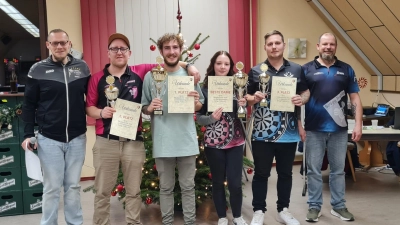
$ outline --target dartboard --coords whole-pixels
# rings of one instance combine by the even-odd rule
[[[283,112],[277,111],[273,111],[266,107],[258,107],[255,112],[253,132],[253,140],[275,141],[279,139],[283,134],[285,130],[286,121],[287,117],[281,113]]]
[[[227,113],[223,113],[220,120],[214,123],[207,126],[206,127],[205,135],[204,136],[205,142],[205,146],[208,147],[222,148],[228,144],[231,141],[233,137],[232,135],[233,121],[232,117],[228,114]]]

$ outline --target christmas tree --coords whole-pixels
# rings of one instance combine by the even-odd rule
[[[152,148],[153,146],[151,134],[150,118],[145,116],[143,119],[142,128],[142,132],[146,154],[146,158],[142,170],[141,194],[142,202],[148,205],[154,203],[159,204],[159,180],[155,160],[152,156]],[[196,198],[196,205],[201,204],[206,199],[212,197],[212,175],[208,166],[206,157],[204,151],[204,133],[206,129],[204,126],[201,126],[196,123],[196,127],[199,149],[200,154],[196,158],[195,192]],[[209,35],[200,41],[201,32],[199,33],[193,42],[188,46],[184,45],[180,60],[182,61],[194,63],[200,56],[200,54],[193,55],[193,50],[199,50],[201,44],[209,38]],[[124,207],[125,205],[125,191],[122,171],[120,169],[116,183],[111,193],[112,197],[118,195],[118,199],[123,202]],[[178,177],[178,172],[176,169],[176,174],[174,194],[175,209],[181,209],[182,200]],[[243,159],[244,167],[247,167],[247,173],[251,174],[254,166],[252,162],[246,158]],[[179,24],[179,30],[178,34],[183,40],[183,36],[181,32],[181,23],[182,17],[178,0],[178,8],[177,17]],[[156,50],[156,41],[151,38],[150,39],[155,45],[150,45],[150,50],[152,51]],[[226,189],[227,206],[229,206],[229,194],[227,188]],[[94,190],[92,185],[82,191],[86,192],[90,190]],[[196,120],[196,114],[194,114],[192,119]]]

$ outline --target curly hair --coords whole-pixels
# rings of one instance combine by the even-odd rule
[[[234,69],[234,62],[230,54],[226,51],[217,51],[210,60],[210,63],[208,67],[205,75],[206,75],[203,81],[203,88],[207,88],[208,86],[208,76],[215,76],[215,73],[214,66],[218,57],[218,56],[223,55],[227,56],[229,58],[230,64],[230,68],[228,72],[227,76],[233,76],[235,72],[234,73],[233,67]]]
[[[184,42],[181,37],[180,38],[177,34],[171,33],[166,33],[157,40],[157,45],[159,50],[162,50],[163,46],[164,43],[176,40],[179,46],[181,50],[182,49]]]

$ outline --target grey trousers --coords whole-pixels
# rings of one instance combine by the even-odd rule
[[[172,225],[174,220],[174,197],[175,175],[175,167],[178,166],[179,181],[182,198],[182,205],[185,225],[191,225],[195,224],[196,217],[195,198],[195,185],[194,180],[196,168],[195,164],[196,156],[188,156],[184,157],[174,157],[156,158],[155,160],[160,181],[159,183],[160,187],[160,205],[162,217],[162,225]]]

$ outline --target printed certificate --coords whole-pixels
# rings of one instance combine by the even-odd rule
[[[194,78],[191,76],[168,76],[168,113],[195,113],[194,102],[194,96],[188,96],[189,92],[194,90]]]
[[[118,98],[115,105],[116,112],[113,115],[112,121],[111,123],[110,134],[121,137],[133,140],[137,139],[136,138],[137,131],[139,120],[141,115],[141,111],[142,105],[137,103],[121,99]]]
[[[291,100],[292,97],[296,95],[297,78],[285,77],[273,76],[272,79],[271,94],[271,98],[270,109],[275,111],[279,111],[294,112],[294,105]]]
[[[233,110],[233,77],[229,76],[209,76],[208,79],[208,99],[207,104],[208,110],[209,112],[213,112],[217,109],[221,107],[223,108],[223,112],[232,112]]]

